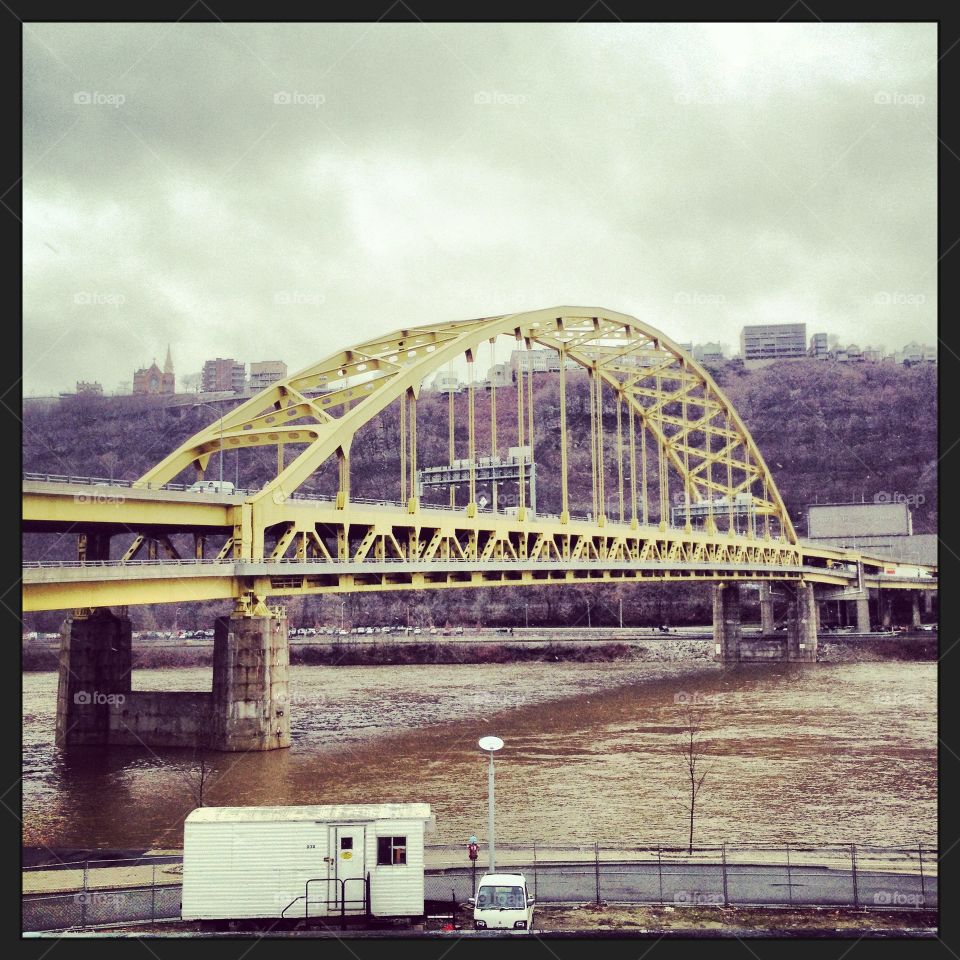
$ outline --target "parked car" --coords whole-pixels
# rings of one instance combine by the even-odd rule
[[[518,873],[485,874],[480,880],[475,897],[471,897],[469,902],[474,906],[474,923],[477,930],[490,929],[531,930],[535,901],[529,894],[524,876]]]

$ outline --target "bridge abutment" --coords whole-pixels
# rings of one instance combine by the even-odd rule
[[[715,659],[721,661],[739,661],[741,656],[742,629],[740,587],[738,583],[718,583],[713,586],[713,623],[715,647]]]
[[[102,608],[66,620],[62,626],[55,742],[59,747],[106,746],[181,747],[233,751],[267,750],[291,746],[288,703],[289,653],[286,617],[281,612],[270,615],[235,615],[219,618],[215,624],[213,692],[131,691],[132,635],[130,619]]]
[[[128,617],[116,615],[106,608],[90,610],[87,616],[76,615],[63,622],[61,636],[55,742],[60,747],[102,745],[110,742],[111,712],[129,697],[131,688],[132,642],[131,622]]]
[[[287,618],[280,610],[272,615],[235,615],[218,618],[215,624],[213,685],[210,748],[225,751],[267,750],[291,746],[288,696],[289,678],[289,652]]]

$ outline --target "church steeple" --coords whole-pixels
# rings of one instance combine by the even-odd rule
[[[168,348],[165,361],[164,368],[164,373],[168,375],[172,375],[174,371],[170,347],[168,343]]]

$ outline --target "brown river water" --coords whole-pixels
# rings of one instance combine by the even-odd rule
[[[936,844],[936,665],[932,663],[868,663],[721,667],[708,662],[668,663],[291,667],[292,749],[265,753],[207,754],[206,805],[247,805],[406,801],[430,802],[438,823],[430,842],[462,844],[470,834],[486,835],[486,758],[475,745],[482,735],[497,734],[507,745],[497,756],[497,837],[502,842],[673,844],[685,843],[684,764],[679,751],[682,702],[696,698],[703,706],[706,776],[698,807],[696,843],[793,841],[819,843]],[[135,749],[92,750],[64,755],[53,746],[56,674],[28,673],[23,675],[24,845],[52,848],[181,848],[183,819],[194,805],[197,755],[189,751]],[[210,668],[135,670],[134,689],[209,690]]]

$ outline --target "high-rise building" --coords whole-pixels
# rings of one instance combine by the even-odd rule
[[[161,395],[171,395],[175,393],[175,376],[169,344],[163,370],[161,370],[154,359],[150,367],[140,369],[134,372],[133,389],[133,394]]]
[[[809,355],[816,359],[827,359],[829,354],[829,339],[827,333],[816,333],[811,336],[810,340]]]
[[[252,392],[258,392],[278,380],[285,378],[287,374],[287,366],[282,360],[251,362],[249,374],[249,387]]]
[[[788,323],[745,326],[741,333],[741,354],[746,368],[751,369],[764,366],[782,360],[795,360],[807,357],[806,323]]]
[[[222,392],[243,393],[245,389],[245,364],[238,362],[231,358],[217,358],[213,360],[208,360],[204,363],[202,378],[202,392]]]

